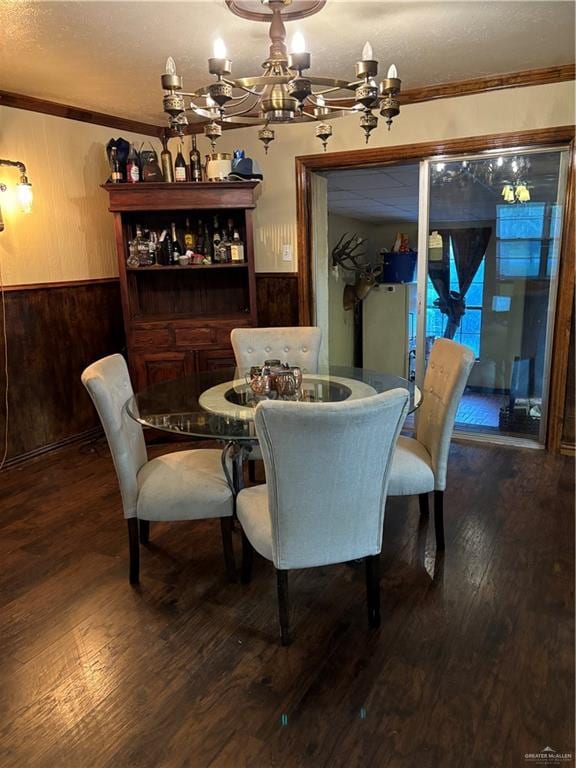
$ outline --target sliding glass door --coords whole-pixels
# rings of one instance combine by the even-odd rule
[[[435,338],[446,337],[467,345],[474,351],[476,362],[456,418],[456,430],[503,440],[525,439],[544,443],[545,435],[553,324],[566,177],[567,151],[558,148],[505,151],[465,157],[437,158],[421,162],[420,175],[417,377],[423,379],[426,359]]]

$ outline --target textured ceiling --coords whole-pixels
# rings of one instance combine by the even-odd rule
[[[233,75],[242,76],[257,74],[268,49],[268,25],[240,19],[229,12],[222,0],[193,2],[30,2],[25,0],[0,0],[0,89],[157,124],[163,123],[159,77],[168,54],[174,56],[188,90],[211,81],[205,66],[215,37],[223,36],[233,63]],[[328,0],[327,7],[315,16],[288,24],[289,40],[296,29],[303,32],[312,55],[312,73],[351,79],[364,42],[369,39],[381,64],[381,75],[391,62],[397,65],[404,89],[474,77],[570,63],[574,60],[574,2],[469,1],[465,2],[373,2]]]
[[[377,168],[329,171],[324,173],[328,180],[328,209],[332,213],[377,223],[391,223],[414,222],[418,221],[419,164],[398,164]],[[461,187],[454,183],[431,185],[429,222],[469,222],[494,220],[496,216],[496,205],[502,204],[501,185],[496,185],[492,188],[474,181],[468,181]],[[556,151],[530,154],[531,167],[529,177],[532,202],[555,202],[557,197],[559,168],[559,155]],[[457,167],[460,161],[453,161],[448,167]]]

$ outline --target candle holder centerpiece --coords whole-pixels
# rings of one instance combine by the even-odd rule
[[[266,360],[262,366],[253,366],[245,378],[251,390],[255,395],[263,397],[292,398],[298,396],[301,390],[303,377],[301,369],[297,366],[291,366],[287,363],[283,363],[279,360]]]

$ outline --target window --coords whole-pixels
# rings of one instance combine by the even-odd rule
[[[480,355],[483,293],[484,285],[484,258],[465,297],[466,309],[453,339],[470,347],[474,352],[477,360]],[[428,336],[442,337],[447,324],[447,317],[434,305],[434,301],[438,296],[429,276],[427,282],[427,314],[426,319]],[[450,267],[450,290],[459,291],[459,285],[451,242],[449,251]]]
[[[541,203],[526,203],[519,205],[497,205],[497,261],[498,275],[499,279],[514,278],[535,278],[550,277],[555,269],[557,264],[561,217],[560,206]]]

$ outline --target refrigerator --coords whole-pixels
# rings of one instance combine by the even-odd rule
[[[405,283],[403,284],[378,284],[370,292],[363,302],[363,319],[362,323],[363,339],[363,367],[380,372],[388,373],[410,379],[413,379],[416,336],[417,299],[417,283]]]

